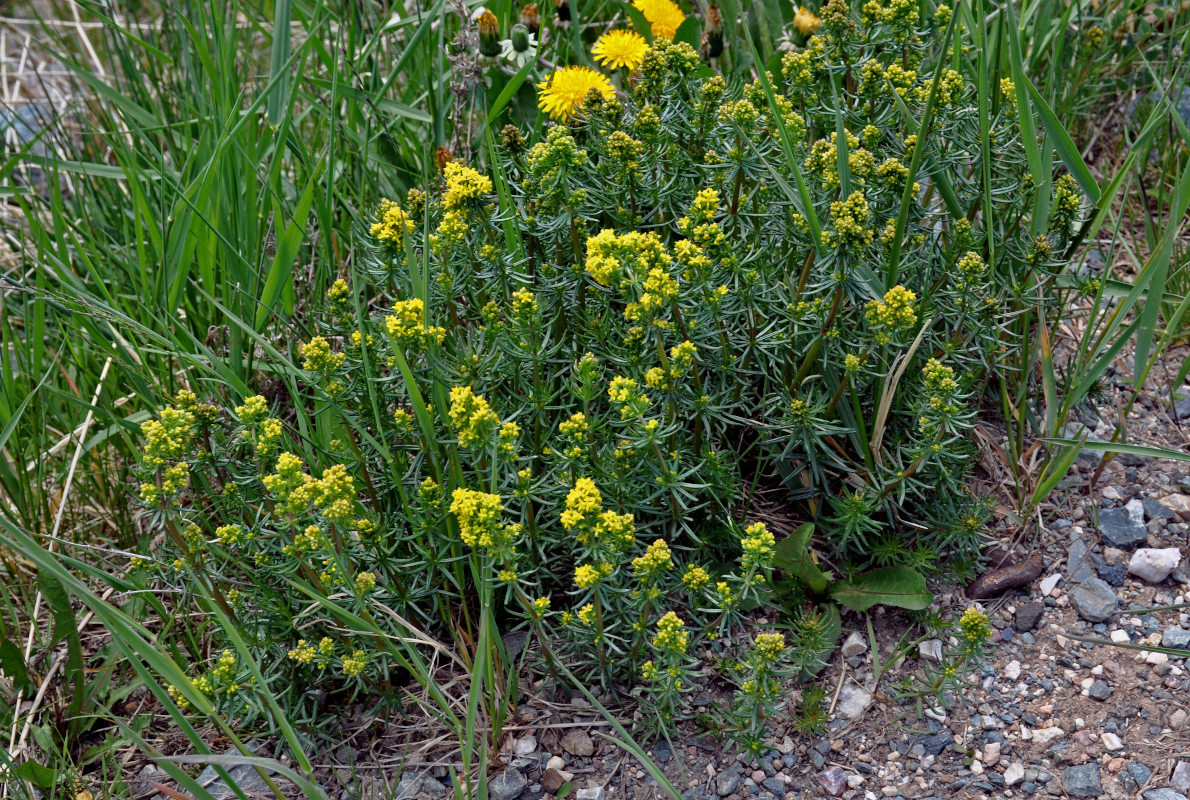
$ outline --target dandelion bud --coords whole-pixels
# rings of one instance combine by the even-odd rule
[[[529,34],[535,35],[539,33],[541,25],[541,21],[539,11],[536,3],[531,3],[524,6],[520,13],[519,21],[527,30]]]
[[[557,25],[561,28],[569,28],[571,20],[571,13],[569,0],[554,0],[557,16]]]
[[[529,49],[530,39],[530,34],[527,28],[522,24],[516,24],[511,31],[511,42],[514,50],[519,53],[524,52]]]
[[[723,22],[721,14],[717,6],[712,4],[708,6],[705,13],[702,54],[704,58],[717,58],[723,53]]]
[[[500,54],[501,48],[499,41],[500,27],[498,19],[491,11],[485,10],[479,17],[478,21],[479,39],[479,46],[481,54],[487,57],[494,57]]]

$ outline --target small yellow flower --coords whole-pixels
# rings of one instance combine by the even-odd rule
[[[538,85],[539,94],[538,107],[553,119],[559,121],[575,115],[585,101],[587,96],[592,90],[596,91],[606,99],[612,99],[615,91],[607,77],[589,67],[568,66],[557,69],[544,81]]]
[[[613,30],[602,35],[596,42],[591,51],[595,60],[611,71],[623,67],[632,72],[640,65],[648,48],[648,44],[643,37],[633,31],[623,30]]]

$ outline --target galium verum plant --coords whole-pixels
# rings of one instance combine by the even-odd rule
[[[524,620],[540,635],[545,658],[583,665],[608,686],[640,684],[652,698],[658,725],[671,725],[697,678],[696,643],[715,641],[768,598],[776,536],[764,523],[750,521],[744,489],[782,486],[794,514],[817,521],[821,547],[846,571],[896,564],[931,573],[973,565],[986,515],[964,487],[975,456],[969,437],[980,396],[1020,345],[1008,321],[1043,291],[1080,212],[1081,198],[1069,177],[1058,180],[1044,237],[1029,237],[1034,179],[1027,173],[1008,82],[991,98],[992,192],[979,181],[980,121],[968,78],[947,67],[948,7],[922,19],[917,3],[831,0],[804,47],[784,54],[779,73],[732,87],[684,44],[655,39],[620,91],[594,71],[581,98],[560,91],[578,80],[565,67],[539,87],[543,108],[556,120],[535,143],[510,125],[484,170],[450,160],[430,186],[380,204],[370,230],[375,256],[331,289],[315,335],[295,346],[307,393],[289,400],[307,408],[313,429],[286,424],[286,408],[255,397],[206,405],[187,392],[146,426],[143,500],[169,536],[172,566],[158,580],[182,585],[194,573],[223,595],[293,703],[315,703],[311,687],[366,693],[388,685],[396,669],[382,639],[352,629],[351,618],[399,629],[399,619],[473,643],[481,619]],[[768,633],[742,661],[755,673],[741,684],[751,737],[770,707],[785,639]]]

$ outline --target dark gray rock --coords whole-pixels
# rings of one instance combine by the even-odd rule
[[[657,743],[654,748],[654,759],[659,763],[667,763],[672,757],[672,751],[668,742],[662,740]]]
[[[1101,579],[1113,587],[1119,587],[1123,585],[1126,579],[1127,571],[1126,567],[1122,564],[1108,566],[1104,566],[1098,569],[1098,574]]]
[[[943,732],[921,737],[919,740],[926,754],[937,756],[948,746],[954,742],[954,738],[953,734],[947,732]]]
[[[1180,649],[1190,649],[1190,631],[1174,625],[1165,629],[1162,636],[1162,646],[1167,648]]]
[[[726,797],[734,793],[741,782],[743,777],[738,764],[733,764],[717,775],[715,785],[716,793],[721,797]]]
[[[1094,798],[1102,794],[1098,765],[1094,764],[1067,767],[1063,772],[1062,783],[1065,792],[1074,797],[1083,797]]]
[[[1070,543],[1067,554],[1067,580],[1076,583],[1085,581],[1094,577],[1093,566],[1090,556],[1090,548],[1082,539],[1076,537]]]
[[[1035,630],[1039,623],[1044,613],[1045,607],[1043,603],[1035,601],[1024,604],[1018,607],[1015,614],[1014,623],[1016,630],[1025,633]]]
[[[1146,542],[1148,534],[1142,520],[1136,520],[1127,508],[1111,508],[1099,510],[1099,524],[1101,536],[1105,544],[1119,549],[1134,548]]]
[[[1118,597],[1109,585],[1101,579],[1093,578],[1075,586],[1070,590],[1069,597],[1070,602],[1080,616],[1091,622],[1100,622],[1109,619],[1116,610],[1118,605]]]
[[[771,777],[764,780],[761,785],[770,792],[779,797],[784,797],[786,790],[786,783],[775,777]]]
[[[1102,680],[1095,680],[1088,690],[1088,693],[1091,698],[1100,701],[1106,701],[1112,695],[1113,690],[1108,683]]]
[[[1152,773],[1152,770],[1142,763],[1136,762],[1131,762],[1126,765],[1125,771],[1135,784],[1137,788],[1143,786],[1148,780]]]
[[[1160,788],[1151,790],[1144,791],[1143,798],[1146,800],[1187,800],[1186,796],[1170,788]]]
[[[489,795],[495,800],[515,800],[524,792],[528,785],[526,778],[515,768],[509,768],[488,782]]]
[[[1145,497],[1142,502],[1146,518],[1150,520],[1156,519],[1163,520],[1171,520],[1176,518],[1176,512],[1156,499],[1151,497]]]

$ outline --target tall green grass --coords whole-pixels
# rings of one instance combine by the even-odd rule
[[[382,196],[398,197],[433,173],[433,151],[439,144],[472,149],[481,160],[509,113],[537,128],[530,78],[502,75],[464,101],[484,124],[456,131],[447,46],[455,20],[446,1],[416,4],[182,0],[159,9],[154,25],[130,25],[101,4],[85,5],[96,48],[108,66],[102,76],[71,34],[47,25],[46,42],[76,79],[81,107],[44,135],[56,155],[34,156],[30,147],[5,157],[1,173],[25,221],[4,231],[21,259],[3,275],[0,299],[0,574],[0,643],[0,653],[0,698],[46,664],[24,659],[34,605],[50,611],[32,629],[35,655],[78,640],[79,602],[113,638],[105,649],[65,664],[50,699],[31,722],[41,762],[57,753],[50,776],[26,766],[19,786],[62,790],[72,769],[110,766],[110,756],[81,747],[85,734],[108,725],[107,738],[149,749],[138,723],[113,708],[129,685],[145,686],[199,756],[221,762],[165,691],[208,654],[210,624],[235,632],[213,604],[206,621],[174,620],[160,598],[128,592],[123,553],[141,544],[128,498],[139,421],[184,383],[231,394],[295,392],[292,341],[307,338],[305,305],[361,254],[362,221]],[[1040,307],[1019,320],[1033,343],[994,400],[1009,434],[1006,460],[1018,480],[1015,510],[1023,522],[1065,475],[1080,445],[1059,440],[1065,422],[1087,407],[1120,354],[1137,346],[1133,386],[1138,392],[1163,354],[1185,331],[1188,258],[1181,237],[1190,195],[1190,135],[1169,100],[1188,80],[1174,53],[1187,50],[1190,11],[1176,11],[1159,28],[1142,22],[1112,59],[1090,59],[1080,52],[1080,30],[1097,23],[1111,36],[1139,13],[1140,0],[1120,0],[1097,11],[1088,0],[1043,0],[1015,5],[979,0],[957,4],[955,38],[971,48],[954,54],[982,96],[984,144],[972,181],[979,184],[996,152],[986,122],[1001,77],[1013,78],[1030,162],[1042,177],[1057,158],[1095,204],[1078,241],[1132,260],[1133,271],[1107,275],[1081,314],[1077,340],[1059,340],[1066,309]],[[722,67],[737,78],[778,57],[777,21],[788,16],[788,4],[723,2],[729,48]],[[1113,157],[1086,163],[1083,153],[1097,110],[1128,93],[1152,98],[1113,143]],[[478,696],[463,715],[435,687],[416,647],[397,651],[424,686],[433,708],[460,741],[474,741]],[[286,775],[312,796],[311,740],[267,691],[276,736],[296,765]],[[579,23],[565,41],[577,53],[583,22],[629,16],[620,3],[572,3]],[[40,194],[15,179],[32,167],[44,171],[52,191]],[[209,797],[177,764],[161,764],[192,797]],[[214,725],[238,747],[246,734],[216,715]],[[0,704],[0,733],[26,723]],[[509,680],[493,673],[471,683],[473,694]],[[516,12],[511,0],[491,5],[505,25]],[[1035,451],[1044,454],[1038,471],[1025,468]],[[622,728],[622,747],[644,757]],[[71,492],[61,492],[76,452]],[[61,513],[60,543],[47,539]],[[1163,151],[1155,180],[1149,154]],[[680,35],[697,37],[696,22]]]

